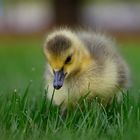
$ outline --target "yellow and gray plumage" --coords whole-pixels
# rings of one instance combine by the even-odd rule
[[[62,107],[67,108],[68,104],[75,105],[79,98],[80,98],[88,93],[87,98],[92,99],[97,96],[106,104],[110,102],[114,96],[120,96],[119,91],[125,89],[129,86],[129,71],[127,65],[118,52],[113,41],[104,35],[98,33],[86,31],[72,31],[68,29],[62,29],[55,30],[48,35],[44,47],[44,51],[48,62],[47,64],[45,76],[46,82],[46,87],[48,87],[48,98],[51,99],[52,97],[54,87],[56,89],[54,95],[53,100],[54,104],[59,105],[63,103]]]

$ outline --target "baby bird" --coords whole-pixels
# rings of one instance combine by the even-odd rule
[[[66,108],[70,105],[76,105],[77,101],[88,93],[87,98],[91,100],[95,97],[99,97],[104,105],[109,104],[115,95],[120,101],[121,97],[120,91],[127,88],[129,85],[129,70],[125,62],[120,55],[117,50],[114,42],[107,37],[99,33],[92,32],[86,31],[72,31],[69,29],[62,28],[52,31],[47,37],[44,47],[44,52],[47,59],[47,64],[45,76],[46,82],[46,87],[48,91],[48,97],[51,101],[52,98],[54,104],[59,106],[60,104],[62,108]],[[54,88],[55,92],[53,93]]]

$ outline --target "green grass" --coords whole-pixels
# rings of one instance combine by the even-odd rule
[[[139,86],[140,82],[140,47],[139,49],[140,43],[130,42],[125,42],[121,43],[123,47],[121,50],[130,65],[133,77],[133,84],[132,88],[127,92],[129,93],[124,93],[124,99],[123,103],[119,105],[114,101],[112,106],[105,109],[95,101],[91,103],[86,102],[86,99],[81,100],[77,106],[74,110],[69,110],[65,118],[60,115],[60,111],[58,107],[54,107],[50,101],[46,100],[45,95],[46,97],[47,92],[45,92],[44,87],[43,73],[45,64],[45,59],[42,52],[42,40],[19,39],[21,40],[12,40],[4,41],[4,40],[0,42],[0,120],[0,133],[1,139],[37,139],[49,139],[53,140],[57,139],[64,140],[62,139],[74,140],[95,139],[99,140],[126,139],[130,140],[133,139],[139,139],[140,135],[139,133],[140,129],[140,90]],[[82,107],[80,105],[81,103]]]

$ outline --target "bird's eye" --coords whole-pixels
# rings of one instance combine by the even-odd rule
[[[70,63],[72,56],[73,55],[71,55],[67,57],[65,61],[65,65],[66,64]]]

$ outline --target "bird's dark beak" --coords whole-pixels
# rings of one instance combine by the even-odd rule
[[[63,85],[64,81],[65,75],[63,70],[59,70],[61,71],[54,71],[54,78],[53,85],[56,90],[60,89]]]

